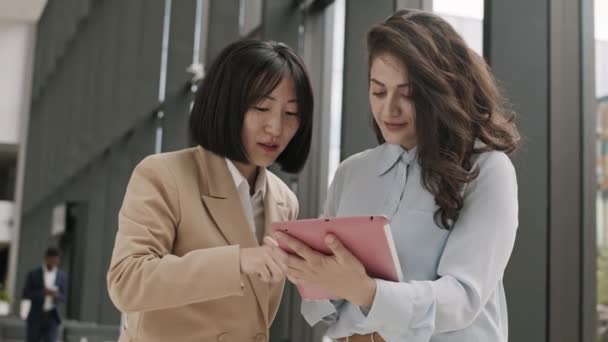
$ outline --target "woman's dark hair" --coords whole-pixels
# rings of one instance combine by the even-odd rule
[[[413,87],[412,98],[416,111],[417,153],[422,169],[422,182],[424,187],[433,194],[439,208],[435,213],[435,221],[439,227],[450,230],[464,204],[463,191],[464,185],[479,177],[479,168],[472,168],[472,154],[495,150],[510,153],[518,148],[520,137],[514,121],[516,114],[505,110],[506,101],[500,91],[488,66],[482,58],[469,48],[461,37],[445,20],[431,13],[415,10],[403,10],[396,13],[383,22],[372,27],[367,35],[370,68],[375,58],[387,54],[399,59],[407,69]],[[373,127],[379,143],[385,143],[379,128],[373,121]],[[485,146],[475,147],[476,140],[483,142]]]
[[[222,50],[209,68],[197,93],[190,120],[190,130],[195,143],[216,154],[237,161],[247,163],[248,159],[242,141],[243,118],[246,111],[272,92],[285,76],[293,78],[297,99],[300,122],[298,130],[283,152],[277,157],[277,162],[285,172],[297,173],[303,168],[310,150],[312,131],[313,96],[312,89],[304,64],[291,48],[282,43],[270,41],[242,40],[231,44]]]

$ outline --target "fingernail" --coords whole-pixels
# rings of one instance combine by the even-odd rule
[[[267,237],[269,242],[275,247],[278,247],[279,246],[276,240],[273,238],[269,236]]]
[[[335,242],[335,239],[333,235],[328,235],[325,240],[327,243],[331,243],[330,244]]]

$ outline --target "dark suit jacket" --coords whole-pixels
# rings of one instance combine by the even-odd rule
[[[31,308],[27,318],[28,323],[38,324],[43,318],[44,309],[43,309],[45,297],[44,292],[45,287],[44,280],[44,275],[43,268],[40,267],[33,270],[28,273],[23,291],[23,298],[31,300]],[[57,308],[61,303],[65,303],[67,296],[67,288],[68,286],[67,275],[64,271],[58,270],[55,282],[55,284],[58,289],[58,294],[54,301],[55,309],[50,313],[56,318],[58,325],[62,322]]]

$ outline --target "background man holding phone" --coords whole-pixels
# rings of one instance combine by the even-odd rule
[[[61,318],[58,310],[58,306],[65,302],[67,294],[67,274],[63,271],[59,270],[60,256],[59,250],[53,247],[50,247],[45,251],[44,262],[42,266],[32,270],[28,273],[23,291],[23,299],[27,299],[31,301],[31,306],[26,320],[27,338],[27,342],[56,342],[58,338],[58,334],[61,323]]]

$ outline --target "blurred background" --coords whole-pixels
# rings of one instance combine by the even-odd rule
[[[608,0],[126,0],[0,0],[0,283],[0,341],[24,341],[21,293],[26,272],[40,264],[46,247],[53,244],[62,250],[62,268],[69,273],[70,296],[64,309],[67,320],[63,334],[63,341],[116,341],[121,316],[108,298],[105,280],[117,227],[117,215],[132,168],[146,155],[190,147],[187,124],[193,94],[206,66],[226,44],[243,37],[283,40],[303,57],[311,73],[316,101],[313,146],[307,166],[299,175],[280,174],[299,197],[301,217],[317,217],[333,173],[341,159],[375,145],[369,119],[365,35],[368,28],[401,8],[417,8],[436,12],[454,25],[473,49],[487,60],[519,115],[518,124],[524,138],[523,149],[514,156],[519,181],[520,224],[515,249],[505,276],[511,341],[608,342]],[[271,341],[323,341],[323,327],[312,329],[300,318],[298,294],[289,286],[271,333]]]

